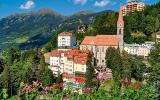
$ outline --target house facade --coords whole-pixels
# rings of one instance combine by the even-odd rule
[[[135,55],[139,56],[148,57],[149,53],[150,55],[151,50],[155,49],[154,48],[154,44],[152,43],[145,43],[143,44],[126,44],[124,45],[124,49],[127,53],[128,51],[128,54]]]
[[[73,50],[69,50],[65,51],[55,50],[50,53],[50,63],[49,68],[52,70],[54,75],[58,77],[58,75],[62,74],[63,76],[63,80],[66,85],[68,84],[66,83],[72,83],[81,84],[85,82],[85,78],[84,76],[86,72],[87,67],[87,63],[89,62],[88,56],[94,54],[90,51],[86,50],[81,50],[75,49]],[[91,60],[90,62],[92,62]]]
[[[69,47],[76,46],[76,37],[74,33],[68,32],[63,32],[59,34],[58,37],[58,47]]]
[[[140,11],[144,10],[145,6],[146,5],[142,2],[137,2],[137,0],[128,0],[127,3],[127,5],[125,6],[123,6],[123,16],[129,15],[130,14],[136,11]]]

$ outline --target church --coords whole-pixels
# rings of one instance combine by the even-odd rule
[[[119,46],[120,50],[121,51],[122,51],[124,47],[123,48],[124,44],[123,36],[124,34],[124,26],[123,13],[122,9],[123,10],[122,6],[120,6],[119,14],[117,24],[117,34],[115,35],[102,35],[90,36],[86,36],[82,42],[80,46],[80,49],[83,50],[89,50],[93,51],[94,55],[94,57],[96,60],[97,67],[98,66],[105,66],[105,64],[106,60],[105,62],[106,51],[108,47],[113,47],[118,48]]]

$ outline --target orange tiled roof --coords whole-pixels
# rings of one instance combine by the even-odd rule
[[[85,81],[85,77],[83,76],[77,75],[79,76],[75,76],[75,80],[80,83],[84,83]],[[74,75],[70,74],[63,74],[63,78],[65,78],[69,79],[74,78]]]
[[[60,36],[70,36],[74,34],[71,32],[63,32],[58,35]]]
[[[75,49],[73,50],[64,51],[60,50],[55,50],[50,53],[50,56],[56,57],[60,57],[62,52],[63,54],[64,52],[64,56],[67,57],[68,60],[73,61],[76,63],[81,64],[86,64],[88,61],[88,56],[89,54],[93,54],[92,51],[85,50],[81,50]]]
[[[69,50],[64,53],[68,60],[73,61],[73,59],[75,63],[82,64],[86,64],[88,60],[88,55],[93,53],[91,51],[87,51],[86,49],[86,51],[82,50]]]
[[[81,45],[108,45],[106,46],[111,45],[118,45],[118,36],[116,35],[99,35],[95,36],[90,36],[84,37],[86,38],[82,41]]]
[[[51,52],[50,51],[50,56],[59,57],[62,55],[60,54],[64,52],[60,50],[55,50]]]

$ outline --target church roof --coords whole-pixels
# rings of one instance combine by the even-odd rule
[[[95,36],[86,36],[84,40],[82,41],[81,45],[98,45],[109,46],[113,45],[114,46],[118,46],[118,36],[116,35],[99,35]]]

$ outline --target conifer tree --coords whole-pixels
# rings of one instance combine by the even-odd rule
[[[94,85],[93,79],[95,78],[95,69],[91,61],[92,61],[92,55],[89,55],[88,58],[87,66],[87,70],[85,76],[86,80],[85,83],[85,87],[87,87],[92,88]]]
[[[121,81],[122,77],[121,78],[122,74],[122,61],[121,56],[119,50],[120,49],[116,49],[113,47],[109,47],[106,52],[106,66],[110,68],[111,68],[112,72],[112,75],[114,80],[116,84],[120,86],[121,85]]]

